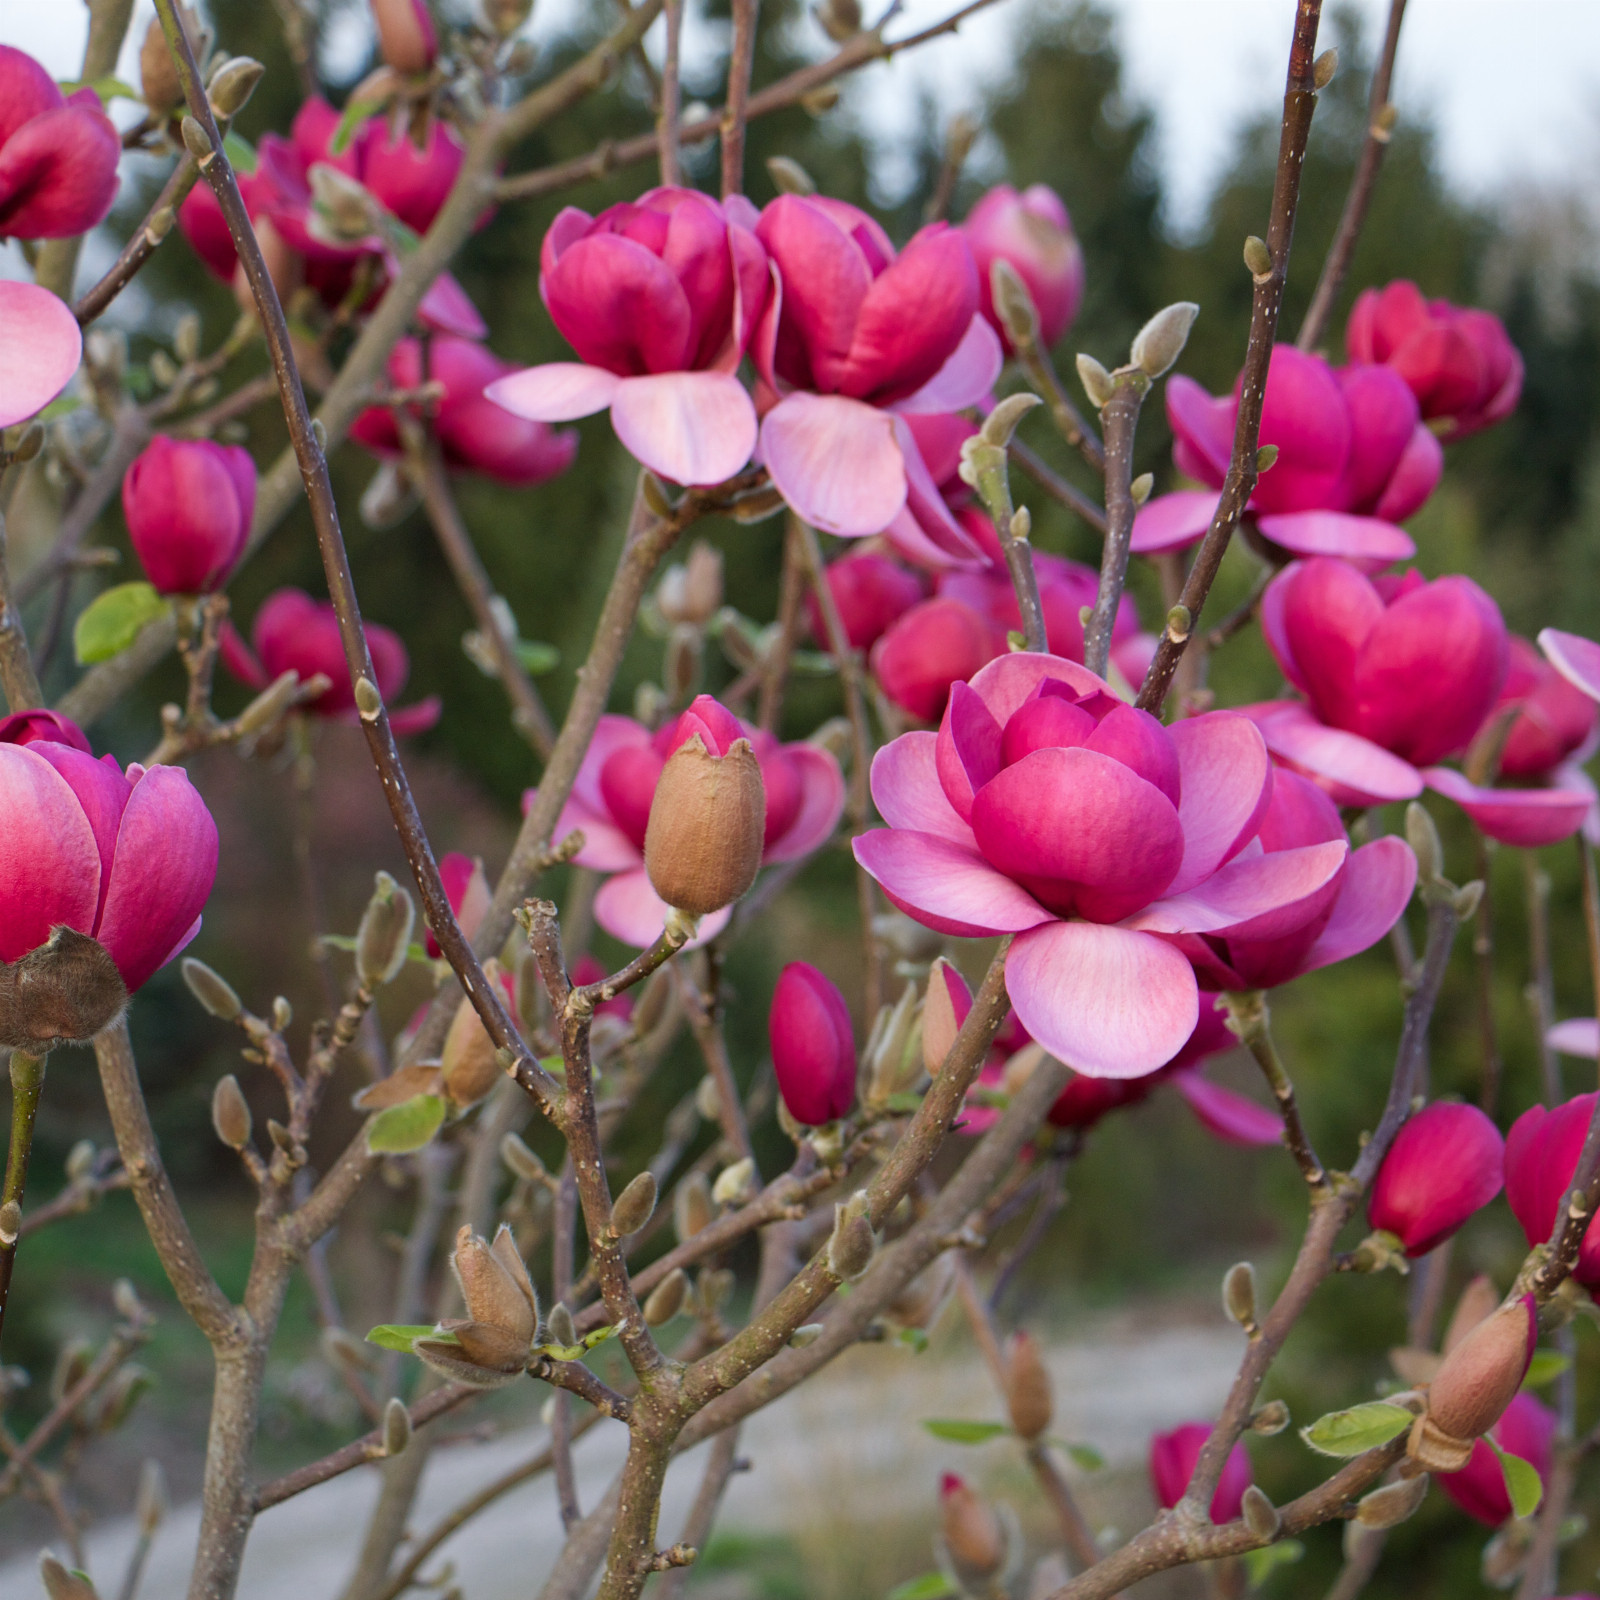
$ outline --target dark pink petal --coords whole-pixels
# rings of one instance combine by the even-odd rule
[[[1263,638],[1288,682],[1303,693],[1309,693],[1307,683],[1296,662],[1293,641],[1285,622],[1286,602],[1296,574],[1302,563],[1294,562],[1285,567],[1268,585],[1262,596],[1257,615]]]
[[[1004,363],[1004,356],[999,337],[980,313],[975,313],[959,345],[935,374],[914,393],[897,403],[896,409],[907,414],[936,414],[956,412],[980,403],[992,390]]]
[[[1258,517],[1257,526],[1267,539],[1298,557],[1332,556],[1340,558],[1364,573],[1377,572],[1394,563],[1410,559],[1415,553],[1415,542],[1401,529],[1377,518],[1327,510],[1314,510]]]
[[[1090,1077],[1133,1078],[1154,1071],[1178,1053],[1193,1031],[1198,1017],[1198,992],[1191,967],[1180,953],[1156,938],[1122,928],[1091,923],[1052,921],[1018,935],[1006,959],[1007,990],[1020,1021],[1044,1049],[1079,1072]]]
[[[915,731],[900,736],[877,752],[871,767],[871,793],[882,817],[895,829],[938,835],[975,852],[976,846],[969,827],[950,805],[937,770],[937,735],[927,731]]]
[[[1012,652],[992,660],[968,681],[1002,727],[1022,703],[1033,695],[1041,682],[1052,679],[1065,683],[1079,696],[1108,691],[1109,685],[1082,665],[1059,656],[1033,652]]]
[[[1552,628],[1545,628],[1538,634],[1538,643],[1552,666],[1570,683],[1595,700],[1600,700],[1600,645],[1584,637]]]
[[[556,422],[575,420],[611,406],[622,382],[614,374],[601,368],[575,363],[549,363],[515,372],[488,385],[483,392],[487,398],[516,415],[533,421]]]
[[[717,370],[735,371],[777,290],[777,274],[755,234],[756,219],[747,225],[733,220],[727,230],[727,242],[735,291],[734,306],[723,348],[710,364]],[[724,210],[732,209],[743,197],[732,197],[724,203]]]
[[[117,164],[122,151],[118,131],[96,104],[69,103],[28,120],[0,145],[0,237],[55,238],[75,236],[97,225],[109,212],[117,191]]]
[[[765,417],[760,428],[760,453],[775,486],[798,516],[822,530],[846,537],[871,535],[887,527],[906,501],[906,475],[891,416],[859,402],[835,396],[794,393],[778,403]]]
[[[1144,931],[1168,934],[1220,934],[1232,939],[1275,940],[1297,931],[1329,909],[1338,897],[1349,845],[1341,840],[1233,860],[1199,885],[1181,895],[1168,895],[1128,920],[1125,925]]]
[[[979,695],[966,683],[954,682],[937,737],[936,767],[946,800],[964,822],[970,822],[973,794],[999,772],[1002,762],[1002,732]]]
[[[1408,1256],[1419,1257],[1430,1252],[1499,1194],[1503,1181],[1504,1141],[1491,1119],[1476,1106],[1438,1101],[1415,1114],[1403,1125],[1383,1161],[1369,1197],[1368,1224],[1399,1237]]]
[[[735,475],[749,460],[757,440],[757,417],[748,392],[734,375],[711,372],[673,372],[619,380],[611,407],[612,424],[620,441],[635,459],[672,482],[688,486],[713,486]]]
[[[1582,790],[1554,788],[1508,789],[1481,788],[1450,767],[1431,767],[1421,773],[1428,786],[1460,805],[1481,832],[1503,844],[1527,848],[1545,846],[1574,835],[1582,825],[1592,804],[1592,796]]]
[[[1178,752],[1181,789],[1179,816],[1183,831],[1184,849],[1182,864],[1165,892],[1175,896],[1196,887],[1241,850],[1254,835],[1271,800],[1272,768],[1260,730],[1234,712],[1215,712],[1178,721],[1168,732]]]
[[[1312,509],[1329,505],[1344,474],[1352,439],[1349,411],[1334,375],[1325,360],[1279,343],[1271,355],[1260,429],[1260,444],[1279,446],[1280,454],[1275,465],[1261,476],[1252,499],[1258,510],[1268,513]]]
[[[1392,522],[1403,521],[1420,508],[1437,486],[1443,470],[1443,448],[1438,438],[1426,424],[1419,423],[1388,484],[1372,509],[1375,517]]]
[[[1235,410],[1232,399],[1215,399],[1195,381],[1181,374],[1174,374],[1167,379],[1165,403],[1168,420],[1176,439],[1175,458],[1181,470],[1214,488],[1220,488],[1231,457]]]
[[[61,91],[44,66],[24,51],[13,46],[0,44],[0,145],[7,140],[30,119],[61,107],[65,102]]]
[[[371,136],[363,142],[361,177],[369,191],[389,210],[416,233],[426,233],[450,193],[463,162],[466,149],[450,125],[434,117],[430,122],[427,149],[420,152],[406,128],[393,131],[382,120],[367,124]]]
[[[132,790],[132,784],[110,755],[95,760],[91,754],[66,745],[46,742],[34,746],[34,751],[57,770],[72,790],[94,833],[101,864],[100,889],[102,902],[108,887],[121,820]],[[96,918],[101,907],[97,901]]]
[[[772,369],[789,384],[836,390],[847,363],[860,309],[875,275],[860,244],[827,207],[810,198],[783,194],[764,209],[756,232],[782,280],[782,300],[770,309],[776,343]]]
[[[0,368],[6,376],[0,387],[0,427],[8,427],[41,411],[66,387],[78,369],[82,347],[81,331],[70,309],[52,293],[35,285],[11,280],[0,280]]]
[[[1600,1022],[1593,1018],[1573,1018],[1557,1023],[1547,1030],[1544,1040],[1552,1049],[1565,1054],[1593,1059],[1600,1056]]]
[[[1274,773],[1271,801],[1257,834],[1257,841],[1264,850],[1271,852],[1331,841],[1345,841],[1345,830],[1337,809],[1326,793],[1311,781],[1286,768],[1277,768]]]
[[[939,835],[884,828],[858,835],[851,843],[857,861],[908,914],[936,929],[971,936],[1018,931],[1050,920],[1050,913],[1014,882],[994,869],[979,854]]]
[[[101,858],[92,826],[66,778],[34,746],[0,745],[0,961],[12,962],[48,940],[52,926],[62,924],[93,935],[102,882]]]
[[[638,949],[649,948],[663,933],[668,908],[652,888],[645,870],[641,867],[608,878],[596,895],[594,905],[595,920],[603,930],[622,943]],[[724,908],[701,919],[697,934],[684,948],[697,948],[726,927],[732,908]]]
[[[1329,557],[1319,557],[1298,565],[1281,580],[1283,591],[1278,622],[1293,651],[1295,669],[1320,717],[1336,726],[1357,731],[1363,712],[1363,700],[1356,681],[1370,638],[1386,617],[1384,602],[1369,580],[1349,564]]]
[[[693,368],[711,367],[728,348],[733,315],[734,283],[728,244],[728,228],[719,204],[696,190],[661,189],[641,198],[641,204],[662,207],[669,219],[660,259],[679,280],[690,310],[689,354],[683,365]]]
[[[1332,915],[1305,958],[1300,971],[1311,971],[1341,961],[1369,948],[1386,935],[1403,914],[1413,892],[1417,870],[1415,857],[1406,842],[1390,835],[1363,846],[1350,854]]]
[[[1213,1083],[1197,1071],[1179,1072],[1170,1079],[1172,1086],[1184,1099],[1203,1127],[1214,1136],[1228,1143],[1248,1147],[1262,1147],[1281,1143],[1284,1124],[1277,1113],[1244,1096]]]
[[[1118,705],[1101,718],[1097,727],[1083,742],[1085,747],[1113,757],[1160,790],[1175,805],[1180,805],[1181,793],[1180,765],[1177,748],[1166,730],[1154,716],[1134,706]]]
[[[1282,701],[1237,708],[1257,724],[1272,754],[1319,783],[1337,804],[1365,807],[1414,798],[1422,792],[1423,780],[1416,768],[1363,737],[1322,724],[1299,702]]]
[[[465,339],[484,339],[488,332],[486,323],[453,275],[445,271],[436,278],[425,293],[418,308],[418,320],[424,327],[436,332]],[[391,275],[395,275],[399,268],[391,266]]]
[[[1348,367],[1335,374],[1347,405],[1352,425],[1350,449],[1344,476],[1329,505],[1358,512],[1369,512],[1383,495],[1406,450],[1420,419],[1416,400],[1402,378],[1385,364]]]
[[[801,793],[798,811],[785,830],[768,844],[762,856],[765,864],[799,859],[813,852],[830,838],[843,812],[845,800],[844,780],[837,760],[829,751],[806,743],[793,743],[782,748],[797,771],[801,782]]]
[[[688,301],[680,282],[660,258],[644,246],[614,234],[591,235],[572,244],[542,277],[541,289],[555,324],[585,363],[625,376],[678,370],[691,364],[692,317]]]
[[[1151,500],[1136,513],[1130,547],[1135,554],[1150,554],[1185,548],[1204,537],[1220,503],[1220,493],[1203,490],[1180,490]]]

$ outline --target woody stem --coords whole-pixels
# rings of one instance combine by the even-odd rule
[[[0,1329],[3,1323],[20,1235],[20,1209],[25,1189],[36,1117],[45,1075],[45,1058],[12,1051],[9,1068],[12,1091],[12,1119],[8,1158],[3,1188],[0,1192]]]

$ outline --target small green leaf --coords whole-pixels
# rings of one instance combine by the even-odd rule
[[[1538,1509],[1543,1497],[1543,1486],[1537,1469],[1527,1460],[1503,1450],[1492,1437],[1485,1435],[1484,1440],[1498,1458],[1515,1517],[1522,1519],[1532,1516]]]
[[[531,675],[537,676],[549,673],[559,665],[560,653],[556,647],[548,643],[518,639],[515,646],[515,652],[524,669]]]
[[[915,1113],[922,1104],[923,1096],[917,1092],[908,1091],[891,1094],[882,1103],[885,1110],[898,1113]]]
[[[404,1154],[423,1148],[432,1140],[443,1123],[447,1108],[445,1099],[436,1095],[424,1094],[378,1112],[367,1131],[367,1147],[371,1154]]]
[[[899,1585],[889,1593],[885,1600],[942,1600],[959,1594],[950,1579],[940,1572],[934,1571]]]
[[[790,671],[796,675],[821,678],[835,676],[838,670],[837,663],[833,657],[816,651],[797,650],[792,653],[790,660]]]
[[[1314,1450],[1333,1457],[1352,1457],[1387,1443],[1410,1427],[1414,1419],[1411,1412],[1402,1407],[1379,1400],[1324,1415],[1300,1431],[1302,1439]]]
[[[962,1444],[979,1444],[1007,1434],[1011,1431],[1007,1424],[995,1422],[971,1421],[955,1419],[924,1419],[922,1425],[930,1435],[946,1442]]]
[[[592,1331],[584,1336],[582,1340],[582,1350],[588,1351],[617,1336],[620,1332],[620,1324],[611,1324]]]
[[[230,129],[224,136],[223,147],[225,156],[236,172],[246,176],[254,175],[257,168],[257,155],[254,147],[241,135]]]
[[[370,1330],[365,1340],[384,1349],[409,1353],[417,1338],[451,1338],[455,1336],[435,1334],[434,1324],[422,1325],[380,1325]]]
[[[1082,1471],[1097,1471],[1105,1467],[1105,1458],[1095,1447],[1086,1444],[1069,1442],[1063,1445],[1069,1457]]]
[[[82,407],[83,401],[74,395],[61,395],[38,413],[35,420],[42,422],[48,422],[69,414]]]
[[[929,1337],[925,1329],[906,1327],[899,1330],[896,1336],[897,1341],[917,1354],[925,1352],[929,1345]]]
[[[109,75],[93,80],[71,80],[62,82],[59,86],[63,94],[70,95],[86,87],[93,89],[102,102],[119,98],[137,101],[144,100],[141,92],[115,76]]]
[[[1285,1539],[1266,1546],[1244,1552],[1243,1559],[1248,1584],[1251,1589],[1259,1588],[1271,1573],[1279,1567],[1296,1564],[1304,1555],[1304,1546],[1299,1540]]]
[[[128,648],[148,624],[169,610],[169,602],[148,582],[136,581],[115,586],[102,592],[78,617],[74,629],[74,648],[78,664],[90,664],[110,659]]]
[[[1571,1364],[1571,1357],[1554,1350],[1535,1350],[1522,1385],[1524,1389],[1541,1388],[1568,1370]]]
[[[387,102],[381,99],[361,99],[353,97],[346,105],[329,145],[330,155],[337,156],[343,154],[361,125],[384,109]]]

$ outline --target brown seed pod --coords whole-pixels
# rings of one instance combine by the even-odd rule
[[[140,77],[142,93],[148,109],[156,117],[166,116],[183,101],[183,91],[159,18],[152,18],[140,50]],[[205,52],[199,42],[204,37],[197,15],[191,7],[179,5],[178,12],[184,30],[199,57]]]
[[[1008,1541],[1005,1528],[993,1508],[980,1493],[954,1474],[945,1474],[940,1491],[940,1532],[945,1553],[960,1583],[977,1586],[986,1583],[1000,1573],[1006,1562]]]
[[[658,782],[649,815],[644,846],[646,870],[656,892],[668,905],[700,917],[731,905],[750,888],[760,867],[765,823],[765,792],[759,766],[748,739],[735,739],[725,756],[712,756],[697,733],[670,756]]]
[[[1027,1332],[1020,1330],[1013,1334],[1008,1344],[1005,1377],[1005,1397],[1013,1428],[1022,1439],[1031,1441],[1043,1435],[1049,1428],[1053,1417],[1053,1385],[1037,1342]]]
[[[485,1097],[505,1075],[497,1060],[496,1048],[470,999],[464,996],[453,1019],[441,1052],[441,1062],[445,1091],[458,1108],[473,1106]],[[500,982],[500,964],[492,958],[484,964],[485,973],[492,983]]]
[[[128,1003],[128,992],[110,955],[96,940],[63,925],[53,928],[48,942],[10,964],[0,963],[0,1046],[38,1057],[63,1043],[86,1041],[115,1021]]]
[[[1427,1412],[1414,1424],[1408,1443],[1408,1455],[1421,1466],[1440,1472],[1460,1470],[1470,1456],[1473,1442],[1495,1425],[1516,1394],[1526,1373],[1537,1335],[1536,1308],[1531,1294],[1503,1307],[1471,1329],[1449,1353],[1429,1388]]]

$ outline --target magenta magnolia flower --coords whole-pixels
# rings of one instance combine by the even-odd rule
[[[1409,1257],[1425,1256],[1498,1195],[1502,1186],[1505,1143],[1488,1115],[1473,1105],[1438,1102],[1428,1106],[1405,1123],[1383,1161],[1369,1197],[1368,1218],[1371,1227],[1397,1235]]]
[[[192,940],[216,874],[218,835],[208,809],[180,767],[131,765],[124,774],[109,755],[99,760],[71,745],[37,741],[26,744],[0,743],[0,961],[13,962],[47,942],[54,927],[64,925],[98,940],[112,959],[130,993]]]
[[[1499,318],[1483,310],[1458,308],[1443,300],[1427,301],[1415,283],[1399,279],[1381,290],[1367,289],[1356,300],[1345,332],[1352,361],[1384,363],[1399,374],[1414,393],[1424,418],[1449,420],[1451,438],[1462,437],[1501,420],[1517,406],[1523,379],[1523,362]]]
[[[371,0],[371,9],[378,36],[380,52],[386,64],[398,72],[413,76],[426,72],[433,65],[438,49],[437,34],[424,0]]]
[[[1169,1509],[1177,1505],[1186,1492],[1201,1453],[1212,1431],[1211,1424],[1191,1421],[1168,1432],[1153,1435],[1150,1442],[1149,1469],[1152,1488],[1159,1505]],[[1241,1514],[1243,1494],[1253,1480],[1248,1456],[1241,1441],[1230,1451],[1209,1508],[1211,1521],[1220,1524],[1235,1520]]]
[[[1512,1126],[1505,1145],[1505,1186],[1507,1200],[1531,1247],[1549,1240],[1559,1212],[1566,1202],[1597,1097],[1593,1092],[1575,1097],[1551,1110],[1537,1104],[1521,1115]],[[1600,1290],[1600,1228],[1592,1221],[1585,1233],[1573,1277],[1587,1288]]]
[[[880,226],[853,206],[823,196],[782,195],[763,210],[757,233],[779,274],[780,286],[766,310],[752,350],[767,397],[759,450],[774,483],[798,514],[821,529],[848,537],[886,530],[907,504],[909,488],[935,494],[901,414],[957,412],[982,399],[998,377],[1002,356],[998,340],[981,313],[977,270],[963,233],[939,223],[921,229],[898,256]]]
[[[71,238],[97,225],[109,212],[116,194],[121,138],[93,89],[85,88],[65,97],[44,67],[23,51],[0,44],[0,238]]]
[[[977,202],[962,225],[978,269],[980,302],[983,314],[1009,349],[1003,325],[992,305],[991,269],[995,260],[1007,260],[1028,288],[1038,315],[1040,340],[1046,347],[1053,346],[1073,321],[1085,287],[1085,265],[1066,207],[1052,188],[1036,182],[1020,194],[1008,184],[992,188]]]
[[[953,683],[966,681],[984,665],[1006,651],[1005,630],[982,611],[953,596],[940,596],[911,606],[880,636],[870,656],[871,670],[887,697],[919,721],[934,722],[942,715]]]
[[[1373,572],[1415,554],[1411,539],[1393,524],[1412,514],[1429,497],[1442,471],[1442,447],[1420,419],[1416,401],[1398,375],[1381,366],[1332,368],[1321,358],[1281,344],[1272,351],[1259,440],[1278,449],[1276,464],[1262,474],[1250,503],[1260,535],[1294,556],[1339,555]],[[1174,463],[1188,476],[1219,491],[1232,453],[1239,396],[1212,397],[1191,379],[1176,374],[1167,380],[1166,407],[1175,438]],[[1217,508],[1217,493],[1183,491],[1151,501],[1137,516],[1132,548],[1141,554],[1180,548],[1201,538]]]
[[[316,713],[352,723],[359,719],[340,639],[337,616],[331,603],[317,601],[298,588],[283,588],[270,595],[258,609],[252,631],[253,652],[230,623],[223,626],[220,655],[233,674],[251,688],[263,689],[289,669],[296,671],[303,682],[320,673],[330,680],[329,686],[313,704]],[[408,655],[399,637],[387,628],[368,622],[364,628],[380,691],[386,704],[398,699],[409,675]],[[415,705],[390,712],[389,721],[397,735],[424,731],[437,723],[442,705],[435,695]]]
[[[0,279],[0,368],[6,375],[0,390],[0,427],[7,427],[30,418],[57,397],[76,373],[82,353],[82,332],[70,308],[51,292],[32,284]]]
[[[754,235],[755,210],[739,196],[722,204],[697,191],[664,186],[593,216],[570,206],[557,215],[542,244],[540,290],[554,323],[580,357],[580,363],[551,363],[519,371],[491,385],[490,398],[521,417],[548,422],[568,421],[608,408],[617,437],[638,461],[677,484],[718,484],[743,468],[756,446],[755,406],[735,374],[772,289],[766,253]]]
[[[72,720],[53,710],[39,708],[0,717],[0,744],[26,745],[41,741],[63,744],[85,753],[92,753],[91,745],[83,730]]]
[[[791,1115],[803,1126],[818,1126],[846,1115],[855,1099],[857,1062],[850,1016],[842,994],[826,975],[808,963],[796,961],[785,966],[775,987],[769,1014],[769,1039],[780,1093]]]
[[[1499,700],[1489,716],[1492,721],[1504,708],[1515,705],[1517,713],[1502,746],[1498,769],[1504,777],[1515,779],[1549,778],[1569,762],[1582,763],[1593,754],[1599,734],[1600,715],[1593,699],[1549,664],[1531,642],[1515,634],[1509,638],[1509,669]]]
[[[150,582],[160,593],[189,595],[213,592],[225,583],[245,546],[254,510],[257,482],[254,464],[247,450],[206,440],[176,440],[159,435],[129,466],[122,485],[123,508],[131,541]]]
[[[887,556],[863,549],[830,563],[824,576],[850,645],[856,650],[868,651],[893,623],[923,598],[923,588],[920,579]],[[815,596],[807,593],[808,616],[812,637],[822,649],[829,648],[828,634]]]
[[[469,939],[473,938],[490,903],[491,895],[481,861],[459,852],[447,852],[438,862],[440,875],[450,906],[463,933]],[[427,929],[424,941],[428,957],[437,960],[442,957],[442,952],[431,929]],[[593,980],[578,977],[576,967],[572,976],[575,983],[585,983]]]
[[[486,397],[486,388],[517,369],[474,341],[439,334],[428,342],[426,374],[419,340],[401,339],[389,357],[387,372],[396,389],[413,389],[428,379],[442,384],[445,391],[432,418],[447,464],[459,470],[474,471],[519,488],[542,483],[565,472],[575,457],[578,437],[573,430],[560,430],[513,414]],[[392,411],[387,407],[371,407],[361,413],[350,428],[351,437],[379,456],[395,459],[403,451]]]
[[[989,517],[974,501],[974,491],[959,476],[962,444],[978,432],[977,424],[964,415],[949,413],[900,415],[894,424],[906,480],[906,500],[884,530],[884,536],[899,555],[931,573],[1001,561],[999,542]]]
[[[699,731],[711,753],[721,753],[733,739],[749,738],[759,763],[767,800],[763,860],[767,864],[799,859],[815,850],[832,834],[844,807],[844,784],[838,763],[828,751],[803,742],[780,745],[771,735],[741,723],[712,698],[702,694],[681,716],[654,733],[627,716],[603,715],[554,831],[558,840],[574,829],[582,830],[586,842],[573,861],[610,876],[595,898],[595,917],[600,926],[622,942],[641,948],[651,945],[663,928],[667,908],[652,887],[644,869],[643,842],[656,785],[670,753]],[[705,916],[700,923],[700,939],[709,938],[727,924],[728,910]]]
[[[1511,1518],[1513,1509],[1498,1456],[1487,1442],[1477,1439],[1467,1466],[1454,1473],[1436,1474],[1438,1485],[1459,1508],[1486,1526],[1497,1527]],[[1536,1469],[1542,1483],[1547,1481],[1552,1464],[1557,1415],[1525,1390],[1518,1393],[1488,1434],[1503,1451],[1529,1462]]]
[[[1154,1070],[1176,1054],[1195,1028],[1199,1004],[1195,973],[1174,937],[1201,935],[1283,939],[1324,914],[1337,895],[1349,846],[1343,840],[1247,855],[1273,793],[1270,758],[1255,725],[1234,713],[1214,712],[1164,728],[1155,718],[1116,699],[1103,681],[1076,663],[1048,655],[1016,653],[993,660],[967,684],[955,683],[938,733],[907,733],[878,752],[872,768],[872,794],[889,827],[856,837],[856,858],[901,909],[929,927],[956,936],[1016,935],[1007,959],[1007,990],[1023,1026],[1052,1054],[1090,1076],[1136,1077]]]
[[[1262,632],[1285,675],[1306,700],[1270,702],[1244,709],[1257,722],[1275,756],[1317,780],[1340,804],[1365,805],[1415,797],[1428,782],[1448,794],[1453,777],[1432,765],[1465,749],[1501,690],[1508,659],[1507,632],[1494,601],[1472,580],[1456,575],[1427,582],[1414,570],[1402,576],[1370,579],[1343,561],[1319,557],[1287,566],[1266,590],[1261,607]]]

